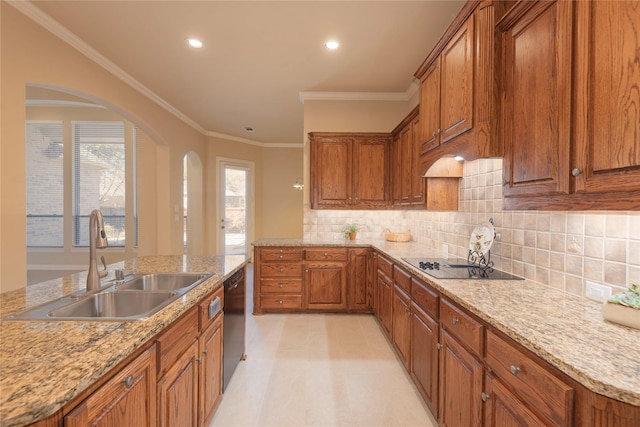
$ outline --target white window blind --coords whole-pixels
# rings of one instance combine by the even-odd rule
[[[63,122],[26,121],[25,157],[26,163],[26,239],[27,247],[62,247],[64,243],[64,209]]]
[[[125,197],[126,193],[125,184],[125,138],[123,122],[73,122],[73,149],[74,153],[73,166],[73,210],[74,246],[88,246],[89,240],[89,217],[92,209],[100,209],[103,215],[109,246],[116,247],[125,245]]]

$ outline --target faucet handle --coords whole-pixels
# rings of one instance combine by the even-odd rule
[[[114,273],[115,273],[115,279],[119,281],[125,280],[124,279],[124,270],[120,269],[116,269]]]
[[[107,276],[108,272],[105,259],[104,256],[101,256],[101,261],[103,265],[104,269],[103,270],[98,272],[98,276],[101,278],[103,278]]]

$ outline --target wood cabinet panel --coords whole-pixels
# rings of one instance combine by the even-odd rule
[[[503,75],[504,79],[503,127],[505,147],[504,175],[507,184],[504,188],[505,197],[520,194],[538,195],[565,194],[569,191],[568,169],[569,163],[568,143],[570,136],[571,78],[571,62],[572,6],[571,2],[537,2],[506,30],[502,35],[504,55]],[[536,102],[527,102],[533,95]]]
[[[559,426],[570,426],[574,423],[572,416],[574,400],[574,390],[528,356],[490,331],[487,331],[487,348],[486,359],[489,367],[501,381],[508,385],[529,405],[548,420],[551,424]]]
[[[304,278],[305,282],[306,304],[307,309],[336,310],[347,309],[347,294],[346,290],[347,280],[347,268],[346,263],[334,262],[305,262],[305,273]]]
[[[102,426],[107,427],[113,426],[132,427],[156,427],[156,398],[155,394],[156,382],[156,346],[152,346],[137,357],[67,415],[64,419],[64,425],[68,427]]]
[[[303,261],[305,252],[303,247],[257,247],[255,253],[256,264],[254,268],[254,314],[262,314],[265,310],[276,312],[299,311],[303,310]]]
[[[158,382],[157,389],[158,403],[158,425],[162,427],[181,426],[190,426],[197,427],[198,409],[198,341],[194,341],[191,345],[173,365],[169,368],[164,376]]]
[[[280,294],[274,295],[266,294],[261,296],[261,309],[266,310],[282,310],[280,309],[296,311],[302,310],[303,305],[302,302],[302,295],[286,294]]]
[[[198,423],[200,427],[205,427],[209,425],[222,398],[223,372],[223,317],[219,316],[202,334],[199,340],[200,359],[199,370],[199,392],[198,415]]]
[[[410,293],[411,287],[411,276],[408,272],[398,265],[394,265],[393,270],[393,277],[394,283],[400,287],[406,294]]]
[[[441,92],[440,105],[440,126],[438,130],[441,145],[472,128],[473,124],[473,41],[474,37],[473,18],[467,20],[445,48],[441,56],[440,88]]]
[[[393,314],[393,291],[391,279],[382,272],[384,271],[378,270],[377,275],[377,304],[378,312],[377,316],[385,332],[389,338],[392,338]]]
[[[262,264],[260,272],[262,277],[299,277],[302,273],[302,263],[270,263],[268,264]]]
[[[306,248],[305,251],[305,260],[310,261],[348,261],[348,250],[345,248]]]
[[[637,191],[640,187],[640,89],[640,10],[637,1],[593,1],[576,4],[576,39],[577,43],[575,80],[578,91],[576,95],[575,166],[583,172],[576,177],[576,192],[581,193]]]
[[[441,300],[440,309],[440,323],[441,327],[446,329],[462,343],[479,356],[482,355],[483,345],[483,325],[479,322],[448,301]]]
[[[289,293],[302,294],[302,279],[295,279],[283,278],[279,279],[273,278],[261,278],[260,281],[260,289],[263,294],[272,293]]]
[[[440,388],[439,392],[440,408],[440,425],[450,427],[480,427],[482,423],[481,416],[482,412],[481,399],[483,376],[483,369],[482,364],[450,335],[445,331],[441,329],[441,342],[442,346],[440,364]]]
[[[491,375],[487,375],[486,382],[486,394],[489,396],[486,402],[484,422],[484,427],[546,427],[546,424],[539,419],[524,405],[516,398],[495,378]]]
[[[218,290],[213,292],[207,296],[198,304],[199,316],[199,329],[202,330],[206,329],[216,318],[222,315],[222,310],[224,306],[224,288],[222,285]],[[219,311],[212,317],[209,316],[209,306],[213,303],[215,308],[216,304],[219,308]]]
[[[303,258],[303,250],[299,248],[287,248],[267,249],[263,248],[260,252],[260,259],[263,261],[301,261]]]
[[[198,316],[199,310],[195,306],[169,327],[157,338],[156,343],[158,354],[158,377],[162,377],[170,366],[174,364],[182,353],[196,340],[199,334],[199,323]]]
[[[390,177],[391,149],[391,135],[387,133],[336,133],[314,132],[309,134],[311,147],[311,189],[310,193],[312,209],[324,208],[375,209],[387,207],[391,202],[391,181]]]
[[[420,117],[416,116],[411,123],[411,145],[410,150],[412,155],[411,160],[411,181],[410,186],[411,190],[409,203],[420,205],[425,203],[425,180],[421,166],[421,162],[419,154],[421,146],[421,142],[420,138],[421,132]]]
[[[411,277],[411,295],[414,306],[416,305],[433,319],[438,319],[438,309],[439,297],[438,293],[429,286],[415,277]]]
[[[420,118],[421,134],[420,155],[426,154],[428,151],[438,147],[440,143],[439,133],[441,133],[440,122],[441,118],[440,113],[440,106],[441,102],[440,93],[440,58],[436,58],[433,63],[422,77],[420,87]]]
[[[438,360],[438,344],[439,330],[437,321],[422,310],[412,302],[411,349],[411,376],[418,390],[435,418],[438,419],[438,388],[439,376],[438,369],[439,365]]]
[[[348,298],[348,309],[356,311],[363,310],[368,312],[371,308],[371,269],[370,265],[371,255],[371,249],[365,248],[349,248],[349,263]]]
[[[390,260],[379,254],[376,258],[376,265],[377,269],[381,271],[390,279],[393,275],[393,264]]]
[[[410,297],[403,291],[401,287],[396,284],[393,291],[393,328],[392,333],[394,345],[401,360],[406,369],[410,372],[411,366],[411,318]]]

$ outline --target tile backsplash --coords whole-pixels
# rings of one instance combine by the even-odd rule
[[[588,211],[573,212],[561,211],[502,211],[502,159],[482,159],[464,163],[464,175],[459,186],[459,211],[420,211],[392,210],[382,211],[312,210],[307,207],[304,214],[304,237],[308,239],[342,239],[342,229],[346,223],[356,223],[361,226],[360,238],[382,238],[387,227],[392,231],[411,231],[412,239],[431,250],[430,256],[440,256],[443,244],[447,245],[449,254],[466,258],[470,234],[474,227],[493,218],[498,235],[490,253],[497,268],[573,294],[584,296],[586,280],[611,286],[614,293],[626,288],[631,282],[640,283],[640,212]]]

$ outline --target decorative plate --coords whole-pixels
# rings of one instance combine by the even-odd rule
[[[484,256],[490,249],[493,243],[495,233],[493,225],[490,223],[484,223],[476,226],[471,234],[469,246],[470,251],[477,253],[480,256]]]

